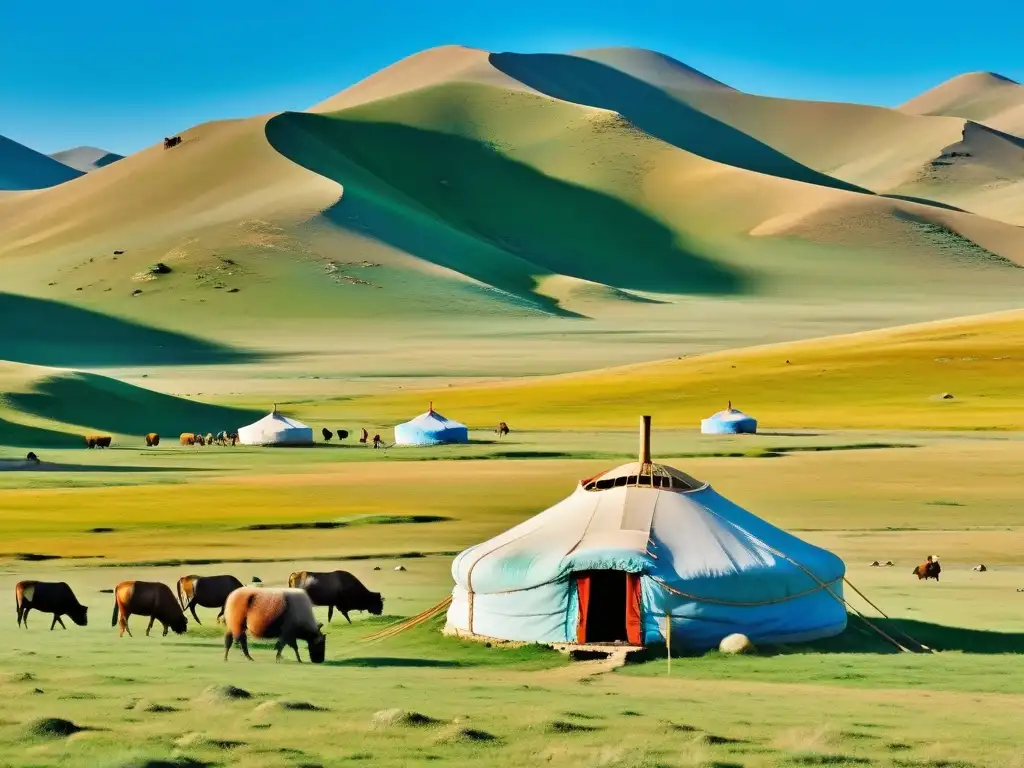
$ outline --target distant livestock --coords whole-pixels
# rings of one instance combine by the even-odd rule
[[[311,599],[305,591],[298,589],[244,587],[231,592],[225,607],[225,623],[227,629],[224,640],[226,661],[229,653],[235,642],[240,646],[245,657],[252,662],[247,643],[247,632],[258,638],[277,638],[276,648],[276,660],[280,661],[283,648],[288,645],[294,650],[297,661],[301,662],[297,641],[306,640],[311,663],[323,663],[325,655],[326,638],[322,631],[322,625],[316,622]]]
[[[326,428],[322,428],[322,432],[323,438],[325,442],[329,442],[333,438],[334,434],[333,432],[325,427]]]
[[[196,435],[193,433],[182,433],[179,438],[181,446],[191,446],[195,444],[196,439]]]
[[[361,434],[359,442],[365,444],[368,440],[368,433],[365,428],[361,428]]]
[[[374,615],[381,615],[383,611],[383,599],[380,593],[370,591],[351,573],[341,570],[330,572],[313,572],[303,571],[290,574],[288,582],[290,588],[299,588],[306,591],[315,606],[328,606],[328,623],[332,619],[336,607],[350,624],[349,611],[367,611]]]
[[[496,431],[500,439],[509,434],[509,428],[506,422],[503,421],[499,423]]]
[[[204,439],[206,445],[211,446],[214,444],[214,435],[211,433],[207,433]]]
[[[163,141],[163,146],[164,150],[172,148],[181,144],[183,140],[180,134],[172,137],[165,137]]]
[[[145,439],[147,447],[154,447],[158,446],[160,441],[160,437],[158,433],[150,433],[146,435]]]
[[[349,436],[348,430],[339,429],[337,432],[337,436],[339,441],[347,439]]]
[[[985,572],[989,569],[983,564],[978,564],[972,568],[973,571],[978,572]]]
[[[919,580],[935,579],[938,583],[941,571],[941,567],[937,559],[932,556],[928,556],[926,562],[916,566],[912,573],[917,576]]]
[[[187,620],[171,589],[163,583],[138,581],[123,581],[114,590],[115,600],[112,618],[112,626],[120,626],[119,638],[126,632],[132,637],[127,621],[132,614],[151,617],[145,633],[148,637],[155,621],[159,620],[164,627],[163,636],[167,635],[169,629],[180,635],[186,631]]]
[[[197,624],[201,624],[195,609],[197,605],[201,607],[219,609],[216,620],[220,620],[224,614],[224,607],[228,597],[232,591],[243,586],[241,581],[232,575],[203,576],[187,575],[179,579],[177,583],[177,596],[182,609],[190,611]]]
[[[91,449],[94,448],[109,448],[112,440],[111,436],[103,435],[86,435],[85,440],[86,446]]]
[[[15,587],[15,593],[18,625],[27,628],[27,616],[32,609],[45,613],[53,614],[50,630],[54,629],[55,625],[59,623],[63,629],[67,629],[61,617],[66,614],[76,625],[87,626],[87,607],[81,605],[68,584],[63,582],[21,581]]]

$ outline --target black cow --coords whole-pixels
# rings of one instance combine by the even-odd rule
[[[325,427],[326,428],[322,428],[322,434],[325,442],[329,442],[332,438],[334,434],[333,432]]]
[[[312,572],[304,571],[291,573],[288,583],[290,588],[300,588],[306,591],[315,606],[329,606],[328,623],[332,618],[336,607],[350,624],[349,611],[367,611],[374,615],[381,615],[383,611],[383,599],[380,593],[370,591],[351,573],[341,570],[330,572]]]
[[[67,628],[60,617],[67,615],[79,626],[87,626],[87,607],[80,604],[67,582],[22,581],[15,585],[15,590],[18,625],[27,627],[27,614],[33,609],[45,613],[52,613],[54,617],[51,626],[51,632],[58,622],[63,629]]]
[[[339,441],[347,439],[349,436],[349,432],[346,430],[342,430],[340,428],[337,432],[337,436]]]

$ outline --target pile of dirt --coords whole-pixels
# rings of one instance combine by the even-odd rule
[[[396,709],[389,709],[376,712],[372,717],[371,724],[373,728],[385,728],[399,726],[406,726],[417,727],[437,725],[440,721],[421,713]]]
[[[217,703],[229,701],[247,700],[252,698],[252,694],[244,689],[229,685],[214,685],[206,688],[195,700],[200,703]]]
[[[64,738],[87,729],[63,718],[44,718],[34,721],[29,724],[28,730],[30,734],[37,737],[50,738]]]

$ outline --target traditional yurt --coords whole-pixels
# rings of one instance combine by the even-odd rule
[[[701,433],[706,434],[756,434],[757,420],[739,410],[733,408],[730,400],[726,409],[702,420],[701,425]]]
[[[397,425],[394,430],[395,440],[396,445],[419,446],[468,442],[468,430],[465,425],[449,419],[434,411],[431,401],[428,411],[407,422]]]
[[[238,434],[239,442],[244,445],[275,446],[292,446],[313,445],[313,429],[296,420],[287,417],[279,413],[276,406],[271,413],[254,423],[239,429]]]
[[[754,643],[792,643],[832,636],[845,629],[847,617],[842,590],[845,567],[841,559],[774,526],[719,495],[712,487],[672,467],[651,463],[649,448],[649,417],[644,417],[640,459],[582,481],[569,497],[497,537],[463,551],[453,562],[454,587],[445,630],[450,634],[527,642],[595,644],[618,643],[636,646],[665,643],[670,625],[672,649],[708,650],[732,633],[746,634]]]

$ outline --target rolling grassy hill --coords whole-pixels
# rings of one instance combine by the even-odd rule
[[[651,414],[664,427],[699,427],[700,420],[725,407],[727,400],[758,418],[760,431],[791,428],[918,429],[1024,429],[1024,404],[1019,385],[1024,372],[1024,312],[1018,311],[820,339],[709,354],[674,360],[560,376],[366,398],[333,406],[338,410],[371,414],[382,424],[406,417],[430,397],[444,404],[444,414],[478,426],[505,420],[514,427],[567,429],[633,426],[641,413]]]
[[[148,432],[160,432],[166,439],[175,440],[181,431],[199,431],[204,432],[236,429],[262,416],[259,412],[223,407],[171,396],[128,384],[105,376],[69,370],[26,365],[0,361],[0,445],[33,449],[75,447],[82,446],[82,435],[89,432],[113,434],[133,445],[141,445],[141,438]]]
[[[158,145],[50,189],[0,198],[0,281],[9,296],[52,302],[125,323],[201,339],[227,350],[266,349],[302,356],[331,355],[362,371],[382,367],[444,375],[423,344],[388,357],[389,340],[406,339],[410,329],[448,348],[452,361],[490,343],[547,371],[656,357],[676,351],[758,343],[1015,307],[1024,283],[1024,235],[1019,227],[941,205],[874,194],[890,187],[909,197],[980,199],[1010,222],[1021,213],[1012,195],[1022,149],[1014,137],[955,117],[920,116],[873,108],[766,99],[742,93],[665,56],[629,48],[527,57],[446,46],[406,59],[304,112],[204,124],[183,133],[184,143],[167,151]],[[573,334],[588,351],[566,356],[541,336]],[[655,341],[648,351],[625,337],[624,329]],[[17,360],[73,365],[78,361],[10,355]],[[990,183],[998,167],[1003,186]]]

